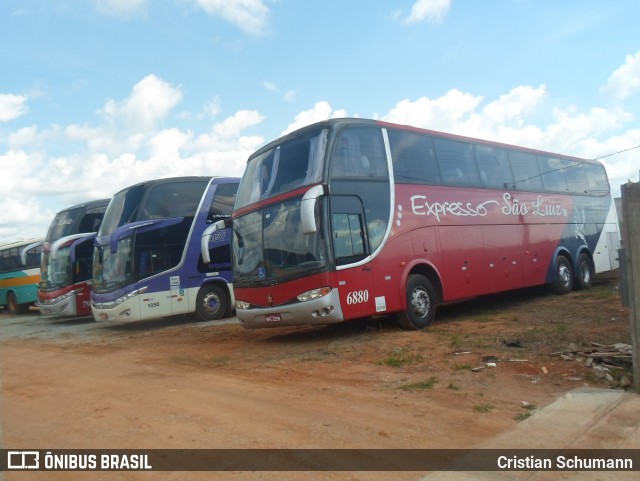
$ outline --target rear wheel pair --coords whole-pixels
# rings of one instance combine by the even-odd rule
[[[579,257],[577,266],[578,270],[574,277],[573,269],[569,260],[566,256],[560,255],[556,258],[555,267],[555,278],[551,285],[552,289],[559,294],[567,294],[574,288],[574,279],[576,284],[580,289],[587,289],[592,286],[594,274],[594,268],[590,258],[587,254],[583,253]]]

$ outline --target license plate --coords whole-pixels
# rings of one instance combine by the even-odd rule
[[[266,315],[265,317],[265,321],[269,323],[274,322],[280,322],[281,320],[281,314],[277,313],[276,314]]]

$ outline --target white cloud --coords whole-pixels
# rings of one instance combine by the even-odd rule
[[[605,86],[600,89],[604,93],[610,95],[619,100],[623,100],[639,90],[640,90],[640,50],[634,55],[628,55],[624,65],[615,70],[611,76],[609,77]]]
[[[173,162],[181,157],[180,153],[192,136],[190,133],[181,131],[175,128],[163,130],[152,137],[149,141],[150,158],[162,162]]]
[[[416,0],[411,9],[409,16],[402,21],[407,24],[412,24],[424,22],[430,22],[437,23],[442,21],[449,10],[450,6],[450,0]]]
[[[200,117],[203,118],[212,118],[217,116],[221,111],[221,100],[219,96],[216,96],[209,100],[204,106],[202,113]]]
[[[263,81],[262,84],[263,87],[267,90],[271,92],[278,92],[278,90],[277,86],[273,82],[267,81]]]
[[[93,0],[94,5],[97,10],[102,13],[122,20],[129,20],[134,17],[140,15],[147,15],[148,0]]]
[[[269,9],[262,0],[192,0],[195,4],[209,14],[219,16],[228,21],[234,24],[244,31],[251,34],[260,34],[265,32],[270,13]]]
[[[28,112],[28,108],[26,104],[28,98],[26,95],[4,94],[0,94],[0,122],[6,122],[22,116]]]
[[[282,96],[282,100],[286,102],[291,102],[297,97],[298,91],[292,89],[286,91]],[[262,81],[262,85],[264,89],[270,92],[278,93],[281,91],[276,84],[272,82],[266,81]]]
[[[5,197],[0,199],[0,212],[2,212],[0,219],[0,243],[13,241],[21,239],[38,238],[43,237],[46,232],[42,230],[42,225],[47,226],[56,213],[50,209],[44,208],[35,197],[16,198],[10,197]]]
[[[640,145],[640,129],[630,130],[620,135],[611,135],[635,120],[634,115],[619,106],[610,108],[594,107],[585,111],[575,106],[553,109],[548,119],[532,119],[547,99],[547,89],[545,85],[538,87],[520,86],[483,106],[483,98],[456,90],[450,91],[440,98],[432,99],[424,97],[413,101],[406,99],[401,101],[382,118],[387,121],[464,135],[591,159]],[[601,159],[608,171],[613,196],[620,196],[619,186],[629,179],[638,180],[637,151],[632,151]]]
[[[18,189],[22,189],[27,181],[27,176],[23,174],[31,171],[30,163],[34,163],[33,159],[30,160],[29,156],[24,152],[19,150],[11,150],[0,156],[0,168],[4,174],[0,178],[0,192],[8,193]]]
[[[576,155],[584,157],[600,159],[606,168],[612,188],[612,194],[616,197],[620,196],[620,185],[630,180],[637,183],[640,179],[640,167],[637,161],[639,152],[637,148],[640,144],[640,129],[632,129],[620,134],[607,137],[601,140],[593,136],[587,136],[576,142],[574,148]]]
[[[182,99],[182,94],[179,89],[172,86],[154,75],[148,75],[134,86],[131,95],[123,101],[119,102],[110,99],[99,113],[112,125],[123,123],[127,129],[134,132],[145,132],[154,129],[159,122],[165,118],[172,108],[176,106]]]
[[[11,241],[19,239],[44,236],[43,226],[47,226],[55,213],[41,204],[39,197],[45,193],[46,184],[36,175],[46,166],[44,153],[39,152],[28,154],[21,150],[9,150],[3,154],[0,154],[0,169],[3,173],[0,177],[0,190],[3,194],[0,199],[0,242]]]
[[[316,122],[332,118],[346,117],[348,113],[344,110],[334,110],[328,102],[324,101],[319,101],[311,109],[299,113],[296,116],[293,123],[289,124],[282,134],[283,135]]]
[[[24,127],[5,134],[0,155],[0,193],[0,212],[12,212],[0,217],[0,240],[43,234],[55,210],[84,201],[111,196],[117,191],[134,183],[154,178],[182,175],[242,175],[247,157],[265,142],[263,136],[249,133],[264,122],[265,116],[255,110],[240,110],[212,123],[200,133],[169,125],[172,111],[180,105],[183,95],[180,87],[173,86],[157,76],[149,75],[133,86],[129,95],[122,99],[110,99],[97,110],[96,123]],[[636,120],[633,114],[622,106],[588,108],[573,106],[552,108],[553,100],[547,86],[519,85],[495,98],[488,98],[453,88],[440,97],[404,98],[379,117],[387,121],[444,131],[589,158],[596,158],[640,145],[640,129],[628,129]],[[637,149],[602,159],[608,172],[614,195],[620,195],[619,184],[638,179]],[[323,100],[296,115],[283,134],[321,120],[347,116],[347,112]],[[633,86],[632,66],[636,65],[636,53],[609,78],[625,79],[620,85]],[[216,97],[202,105],[201,112],[217,117],[222,111],[220,98]],[[60,152],[59,146],[64,146],[67,152]],[[26,95],[19,103],[27,102]]]
[[[290,102],[296,99],[298,93],[297,90],[289,90],[284,94],[283,99],[286,102]]]
[[[241,110],[211,125],[209,133],[200,134],[174,127],[162,127],[172,109],[179,105],[182,95],[179,88],[174,87],[156,76],[150,75],[134,85],[130,94],[125,99],[110,99],[97,111],[99,122],[93,125],[70,124],[65,126],[54,125],[43,130],[34,125],[16,130],[6,135],[5,152],[0,152],[0,191],[4,193],[0,203],[0,212],[13,212],[0,217],[0,240],[11,240],[28,236],[42,236],[55,212],[70,205],[94,199],[111,197],[118,190],[138,182],[156,178],[189,175],[242,176],[247,157],[264,142],[264,137],[244,134],[247,130],[261,123],[265,117],[255,110]],[[203,105],[202,111],[212,115],[220,113],[220,99],[216,97]],[[52,154],[53,146],[65,146],[66,153]]]
[[[225,139],[234,138],[240,136],[241,132],[247,128],[254,126],[262,122],[264,118],[260,113],[254,110],[240,110],[235,114],[222,122],[214,126],[213,132],[215,136],[220,139]]]
[[[9,134],[7,144],[10,150],[20,150],[24,146],[32,146],[38,144],[40,135],[36,126],[35,125],[29,127],[21,128],[16,131]]]
[[[544,99],[546,95],[546,86],[543,85],[536,88],[529,86],[520,86],[513,89],[510,92],[499,97],[497,101],[492,102],[483,108],[483,115],[487,121],[496,125],[508,122],[513,122],[522,123],[524,116],[534,111]]]
[[[480,96],[475,97],[470,94],[462,92],[453,88],[442,97],[432,100],[426,97],[413,101],[405,99],[397,103],[395,107],[382,119],[386,121],[426,128],[437,128],[450,131],[455,128],[475,110],[482,100]]]

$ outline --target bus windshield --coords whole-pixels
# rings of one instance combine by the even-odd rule
[[[284,142],[249,159],[248,164],[237,194],[235,207],[238,209],[260,200],[304,186],[321,181],[323,162],[327,143],[328,129],[322,129]]]
[[[94,234],[88,234],[81,237],[73,236],[69,236],[67,241],[63,238],[61,241],[65,241],[61,246],[55,249],[44,249],[42,253],[40,290],[44,292],[51,292],[65,287],[75,283],[87,281],[91,278],[91,264],[93,252],[93,244]]]
[[[71,283],[71,275],[70,244],[57,250],[55,258],[51,257],[50,252],[43,252],[42,256],[40,289],[45,290],[51,290],[66,286]]]
[[[142,229],[133,229],[125,235],[112,239],[115,250],[108,246],[96,246],[94,253],[94,291],[103,292],[139,279],[148,277],[178,265],[182,258],[185,243],[195,215],[210,179],[195,179],[183,178],[178,180],[169,180],[135,185],[116,194],[109,205],[98,234],[98,238],[112,235],[118,228],[140,221],[155,221],[147,226],[138,226]]]
[[[139,184],[116,194],[113,198],[106,213],[99,232],[99,236],[109,235],[119,227],[137,221],[178,217],[192,216],[197,209],[205,189],[208,184],[208,180],[198,181],[164,182],[150,187],[145,184]]]
[[[313,234],[303,234],[300,219],[300,209],[301,197],[274,204],[263,209],[240,217],[234,227],[236,240],[233,244],[235,282],[239,284],[250,284],[255,282],[274,281],[297,276],[301,274],[324,268],[326,264],[325,245],[322,241],[320,231]],[[316,223],[320,222],[316,215]]]
[[[66,210],[58,213],[53,220],[50,226],[45,239],[48,242],[64,237],[74,233],[74,229],[78,222],[80,217],[84,214],[84,210],[80,208],[76,209]]]

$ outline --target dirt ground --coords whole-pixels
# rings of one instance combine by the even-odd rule
[[[434,325],[423,331],[402,331],[392,318],[377,318],[327,327],[245,330],[236,323],[199,324],[187,319],[110,326],[85,320],[54,321],[33,316],[43,335],[22,336],[13,333],[0,344],[1,396],[0,444],[6,449],[297,448],[469,448],[513,426],[570,390],[582,386],[608,387],[582,359],[566,360],[552,354],[574,345],[630,343],[628,312],[622,307],[616,278],[598,279],[592,289],[558,297],[539,287],[438,308]],[[325,472],[164,472],[142,473],[5,472],[5,480],[142,479],[263,479],[415,480],[425,473]],[[0,314],[0,330],[8,323],[9,315]],[[611,373],[617,380],[626,372]]]

